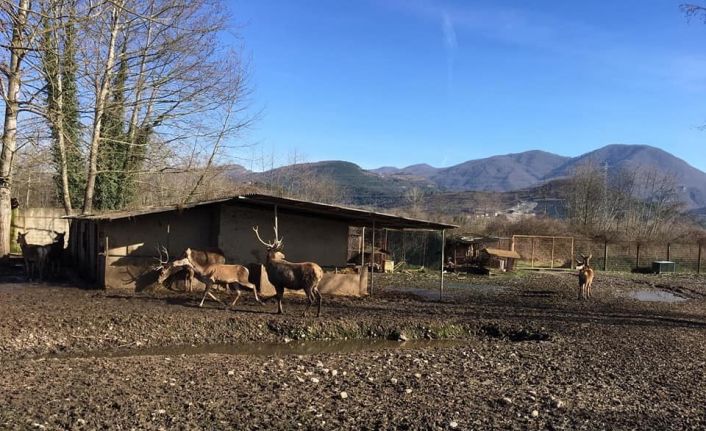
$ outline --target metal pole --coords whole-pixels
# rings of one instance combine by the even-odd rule
[[[535,239],[533,236],[531,243],[531,268],[534,268],[535,254]]]
[[[367,269],[365,266],[365,260],[364,256],[365,248],[365,227],[362,228],[361,241],[360,249],[361,261],[361,274],[363,274],[363,271],[367,271]]]
[[[608,263],[607,265],[608,259],[608,241],[606,240],[604,240],[604,258],[603,271],[607,271],[607,269]]]
[[[550,268],[552,269],[554,268],[554,264],[555,246],[555,239],[556,238],[552,237],[552,244],[551,255],[551,259]]]
[[[274,225],[277,236],[279,236],[278,227],[278,205],[274,205]],[[275,238],[275,241],[279,240],[279,238]]]
[[[575,244],[574,239],[575,238],[571,237],[571,257],[570,268],[573,269],[574,269],[575,257]]]
[[[665,260],[670,261],[671,259],[670,260],[671,254],[671,243],[668,243],[667,246],[667,259]]]
[[[440,275],[439,300],[441,301],[443,296],[444,282],[444,271],[445,249],[445,229],[442,230],[441,259],[440,271]]]
[[[372,296],[374,289],[374,279],[375,257],[375,220],[373,219],[372,227],[371,248],[371,270],[370,277],[371,281],[370,286],[370,295]]]

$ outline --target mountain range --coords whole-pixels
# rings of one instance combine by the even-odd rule
[[[611,173],[623,169],[650,169],[662,175],[672,176],[679,185],[681,196],[688,209],[693,210],[706,207],[706,174],[690,165],[685,161],[661,149],[644,145],[615,145],[607,146],[576,157],[567,157],[543,151],[535,150],[466,161],[449,167],[437,168],[424,163],[400,168],[390,166],[366,170],[353,163],[342,161],[326,161],[285,166],[264,172],[251,172],[239,167],[233,170],[232,178],[243,181],[272,183],[274,179],[284,183],[303,174],[333,182],[342,190],[344,200],[352,204],[397,207],[411,189],[417,189],[425,194],[445,193],[460,196],[469,191],[484,192],[510,192],[531,189],[569,176],[580,166],[589,162],[596,166],[604,167]]]

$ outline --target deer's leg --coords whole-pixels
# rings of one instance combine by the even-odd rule
[[[313,292],[314,292],[317,299],[317,318],[320,317],[321,308],[322,300],[322,296],[319,290],[318,291],[318,287],[314,287]]]
[[[230,305],[231,308],[235,306],[237,303],[241,295],[241,291],[240,287],[236,284],[235,288],[236,292],[236,296],[232,303]]]
[[[186,280],[188,287],[189,294],[193,292],[193,280],[195,276],[194,270],[188,267],[186,269],[187,273],[186,276]]]
[[[212,283],[209,281],[207,281],[206,283],[206,287],[201,301],[199,305],[199,307],[203,307],[203,304],[208,294],[209,296],[210,292],[209,293]]]
[[[276,290],[276,297],[278,308],[278,314],[283,314],[282,302],[284,290],[284,288],[281,288],[277,287]]]

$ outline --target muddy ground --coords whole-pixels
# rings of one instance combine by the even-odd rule
[[[6,277],[0,288],[0,429],[626,429],[705,429],[706,416],[706,278],[686,275],[664,276],[598,273],[592,301],[576,301],[576,275],[560,273],[525,273],[492,278],[448,275],[449,287],[439,303],[434,274],[403,274],[376,276],[374,297],[362,299],[325,298],[322,318],[300,316],[305,304],[298,298],[285,298],[285,316],[274,315],[275,303],[258,306],[249,297],[232,312],[211,301],[202,310],[191,295],[174,292],[130,294],[81,289],[69,284],[30,284]],[[381,342],[401,338],[409,341]]]

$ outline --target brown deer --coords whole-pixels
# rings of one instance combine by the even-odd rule
[[[306,294],[308,302],[303,314],[305,316],[316,298],[317,302],[317,317],[320,316],[322,297],[319,291],[318,286],[323,276],[323,270],[318,264],[310,262],[298,263],[287,262],[284,255],[281,251],[283,247],[283,238],[278,237],[277,225],[274,226],[275,239],[272,243],[268,243],[262,240],[259,234],[258,226],[254,226],[253,229],[258,239],[267,249],[267,254],[265,267],[268,278],[271,284],[275,287],[278,306],[278,314],[282,314],[282,300],[285,289],[299,290],[303,289]]]
[[[587,257],[581,254],[582,261],[576,260],[577,264],[576,269],[579,271],[578,276],[579,282],[579,286],[578,299],[586,299],[591,297],[591,287],[594,277],[594,270],[590,266],[590,260],[592,257],[592,253]]]
[[[156,259],[159,263],[154,269],[159,271],[165,276],[161,279],[165,280],[174,275],[181,272],[185,272],[186,289],[190,292],[193,292],[193,281],[195,277],[195,272],[192,266],[188,265],[176,266],[168,264],[168,253],[164,247],[158,247],[157,250],[160,254],[160,258]],[[226,261],[224,252],[218,248],[209,248],[201,250],[191,249],[191,259],[195,262],[202,266],[206,266],[212,264],[225,264]],[[161,258],[163,252],[167,254],[167,260],[163,261]],[[184,251],[179,259],[187,258]]]
[[[195,254],[191,248],[187,248],[184,254],[184,258],[175,261],[168,265],[160,259],[161,267],[158,282],[162,283],[174,272],[175,268],[179,268],[186,267],[202,282],[206,285],[205,291],[199,306],[202,307],[206,297],[208,296],[227,307],[221,300],[210,292],[211,288],[215,284],[223,286],[227,289],[229,287],[235,287],[236,293],[236,297],[229,307],[235,307],[241,295],[241,289],[246,288],[253,291],[255,298],[258,303],[262,304],[257,293],[257,287],[253,284],[249,282],[249,270],[243,266],[239,265],[216,263],[201,264],[194,258]]]
[[[18,233],[17,241],[21,248],[25,266],[25,270],[29,281],[31,281],[37,272],[38,273],[39,281],[43,281],[44,269],[51,246],[52,245],[36,245],[27,243],[26,238],[27,233]]]
[[[56,277],[61,275],[63,257],[65,242],[65,232],[58,232],[54,231],[55,237],[53,242],[49,245],[50,247],[47,258],[47,263],[49,264],[49,268],[51,275]]]

